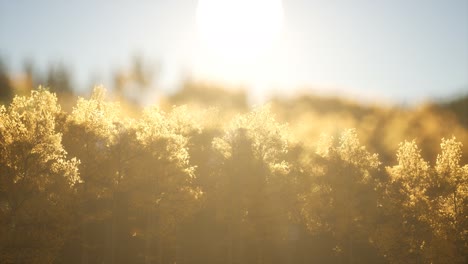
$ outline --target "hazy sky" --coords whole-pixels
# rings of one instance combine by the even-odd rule
[[[264,90],[270,87],[276,91],[291,92],[304,87],[313,87],[327,93],[343,93],[359,98],[380,98],[407,102],[432,97],[445,97],[468,90],[468,0],[284,0],[284,27],[280,38],[273,44],[267,56],[244,65],[219,64],[219,61],[209,59],[200,52],[195,21],[197,0],[128,0],[106,1],[0,0],[0,55],[15,70],[20,69],[25,58],[32,58],[38,66],[44,67],[50,62],[63,61],[71,66],[78,84],[83,87],[92,81],[110,85],[109,78],[111,70],[127,65],[133,54],[137,53],[161,64],[160,86],[169,89],[176,85],[178,78],[188,75],[197,78],[207,78],[245,84],[259,90]]]

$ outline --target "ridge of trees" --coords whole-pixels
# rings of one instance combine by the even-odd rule
[[[215,109],[196,109],[189,106],[171,107],[166,111],[156,106],[149,107],[133,117],[126,115],[119,102],[107,101],[104,88],[97,87],[89,98],[79,98],[69,114],[62,109],[55,94],[43,88],[31,91],[30,95],[14,97],[9,105],[0,106],[0,259],[2,263],[333,263],[466,263],[468,254],[468,167],[463,158],[464,129],[454,121],[446,120],[445,130],[435,130],[422,141],[402,141],[390,158],[376,153],[379,139],[359,132],[388,136],[400,130],[391,128],[405,115],[393,112],[386,120],[392,125],[383,126],[369,117],[362,117],[370,128],[340,129],[312,140],[304,134],[295,132],[299,123],[285,124],[281,104],[267,105],[232,116]],[[429,162],[422,151],[437,136],[455,128],[463,137],[438,137],[439,144],[436,156]],[[321,124],[324,120],[310,118],[311,111],[302,111],[302,119]],[[411,121],[406,129],[416,124],[429,128],[425,122],[415,120],[416,114],[403,122]],[[313,131],[321,129],[312,125]]]

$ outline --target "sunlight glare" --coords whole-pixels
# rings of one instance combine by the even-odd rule
[[[269,49],[281,31],[283,22],[283,9],[281,0],[200,0],[198,3],[196,19],[199,36],[206,48],[216,56],[228,61],[250,61],[259,57]]]

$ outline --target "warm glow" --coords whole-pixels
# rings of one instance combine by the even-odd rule
[[[241,61],[254,59],[265,53],[280,33],[283,21],[283,13],[281,0],[200,0],[198,4],[197,13],[197,25],[200,37],[205,47],[216,56],[229,61]]]

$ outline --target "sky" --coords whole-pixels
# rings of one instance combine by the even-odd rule
[[[227,62],[213,57],[201,43],[196,22],[197,0],[99,0],[64,1],[56,0],[0,0],[0,57],[5,60],[13,72],[19,71],[26,59],[31,59],[42,69],[52,62],[64,62],[72,69],[78,87],[87,87],[92,81],[111,86],[111,72],[128,64],[133,55],[138,54],[160,66],[157,87],[169,91],[174,90],[183,78],[206,79],[247,87],[254,94],[277,93],[290,95],[300,92],[315,92],[343,95],[366,100],[386,100],[403,103],[450,97],[462,93],[468,93],[468,0],[283,0],[283,28],[273,43],[269,43],[268,52],[253,60],[240,62]]]

